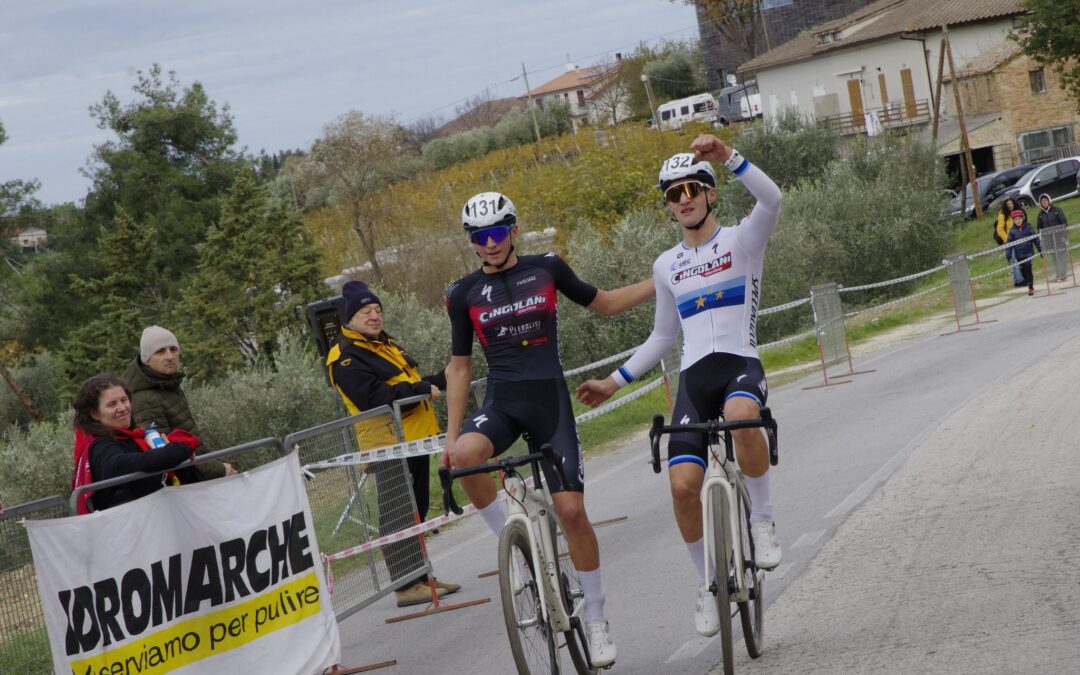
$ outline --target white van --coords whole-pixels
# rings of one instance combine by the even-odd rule
[[[688,122],[693,121],[698,121],[710,123],[718,123],[720,118],[717,103],[711,94],[704,93],[668,102],[658,106],[657,111],[661,128],[672,129],[678,129]]]

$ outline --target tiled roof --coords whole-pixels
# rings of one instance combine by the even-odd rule
[[[822,54],[907,33],[938,30],[942,25],[954,26],[1021,14],[1025,11],[1019,0],[878,0],[845,17],[816,26],[802,33],[791,40],[745,63],[738,69],[742,72],[753,72],[809,59]],[[838,32],[842,34],[841,39],[822,44],[822,36]]]
[[[521,98],[529,96],[540,96],[548,94],[587,88],[600,74],[600,68],[595,66],[578,68],[564,73],[546,83],[535,88],[525,94]]]
[[[1011,40],[1007,40],[983,52],[966,62],[964,66],[957,69],[957,76],[961,78],[984,74],[992,72],[1002,64],[1011,60],[1021,53],[1021,47]],[[943,81],[950,81],[947,68]]]
[[[502,98],[483,102],[473,111],[461,115],[441,126],[435,133],[435,137],[444,137],[477,127],[476,120],[499,121],[512,110],[524,107],[522,102],[516,98]]]

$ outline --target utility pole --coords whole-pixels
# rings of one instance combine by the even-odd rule
[[[531,113],[534,125],[534,130],[537,142],[539,142],[541,138],[540,130],[536,113],[536,109],[534,105],[531,93],[531,89],[528,82],[525,65],[522,61],[522,72],[525,85],[528,103]]]
[[[976,218],[980,218],[984,216],[975,169],[973,163],[960,92],[947,27],[943,25],[942,29],[948,63],[950,71],[950,77],[953,87],[957,118],[959,122],[961,146],[963,158],[971,184]]]
[[[654,126],[662,136],[662,126],[657,114],[650,82],[648,75],[643,72],[640,77],[641,81],[643,82],[653,117]]]

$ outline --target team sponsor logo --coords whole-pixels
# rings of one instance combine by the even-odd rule
[[[759,383],[759,388],[762,393],[763,394],[767,394],[767,383],[765,378],[763,378]]]
[[[516,314],[523,313],[544,307],[546,304],[547,296],[542,294],[537,294],[524,299],[507,304],[488,310],[479,313],[478,318],[481,324],[485,324],[496,318],[509,314]]]
[[[485,422],[489,420],[486,415],[480,414],[473,418],[473,421],[476,426],[479,427]]]
[[[751,276],[751,301],[749,327],[748,334],[750,346],[755,348],[757,347],[756,324],[756,320],[760,295],[760,279],[755,276]]]
[[[505,326],[501,326],[496,337],[515,336],[522,335],[531,331],[535,331],[540,329],[542,324],[539,320],[530,323]]]
[[[736,381],[737,383],[742,381],[746,376],[745,372],[744,374],[739,375],[736,379]]]
[[[481,290],[481,295],[485,297],[489,303],[492,302],[491,297],[492,287],[486,283]]]
[[[693,259],[685,258],[687,259],[678,260],[670,266],[670,270],[674,272],[679,269],[683,268],[693,263]],[[681,253],[679,257],[681,258]]]
[[[680,424],[684,425],[689,424],[690,420],[689,416],[688,415],[684,415],[680,421]]]
[[[708,262],[679,271],[672,275],[672,283],[676,284],[683,280],[696,276],[708,277],[731,268],[732,264],[732,256],[729,251],[719,257]]]
[[[520,286],[534,281],[538,278],[534,275],[521,280],[517,281],[515,285]]]

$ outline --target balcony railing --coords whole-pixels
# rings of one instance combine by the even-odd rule
[[[884,129],[899,128],[931,122],[931,115],[929,101],[925,99],[920,99],[909,104],[898,102],[891,102],[884,106],[866,109],[860,113],[842,113],[835,115],[817,117],[819,122],[826,125],[836,133],[843,135],[867,132],[866,126],[865,113],[871,113],[875,115]]]

